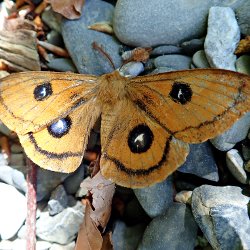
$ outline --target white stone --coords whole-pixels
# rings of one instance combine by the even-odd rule
[[[24,222],[26,217],[27,210],[26,205],[26,200],[25,196],[18,191],[13,187],[4,183],[0,183],[0,199],[1,203],[0,208],[0,238],[3,239],[9,239],[15,235]]]
[[[234,11],[228,7],[211,7],[209,13],[207,34],[204,45],[206,56],[210,65],[215,68],[219,68],[231,70],[235,71],[236,56],[234,52],[238,43],[240,39],[240,30],[236,20]]]

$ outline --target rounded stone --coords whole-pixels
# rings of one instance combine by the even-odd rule
[[[205,34],[206,30],[207,18],[208,12],[210,7],[218,5],[223,6],[237,7],[242,0],[211,0],[201,1],[180,0],[176,1],[162,0],[147,1],[141,0],[118,0],[115,9],[113,24],[114,31],[119,40],[128,45],[145,47],[166,44],[177,45],[187,40],[200,37]]]

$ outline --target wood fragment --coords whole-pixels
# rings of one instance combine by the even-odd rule
[[[59,56],[66,57],[70,57],[67,51],[67,50],[64,49],[60,47],[54,45],[47,42],[42,41],[38,41],[38,44],[44,48],[50,51]]]
[[[110,22],[97,22],[99,23],[95,23],[89,26],[88,25],[88,29],[89,29],[105,33],[112,35],[114,32],[113,33],[113,28]]]
[[[1,150],[2,154],[6,157],[8,162],[10,162],[11,152],[9,140],[10,139],[6,136],[2,135],[1,137],[0,135],[0,142]]]
[[[6,64],[15,71],[21,71],[40,70],[40,62],[36,46],[36,31],[26,30],[21,29],[14,32],[12,31],[0,31],[0,60]]]

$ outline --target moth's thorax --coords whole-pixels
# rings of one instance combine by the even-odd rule
[[[113,73],[102,75],[99,79],[99,87],[97,96],[99,101],[103,104],[112,105],[118,101],[124,99],[127,93],[126,88],[127,82],[127,78],[120,75],[118,71],[111,72]]]

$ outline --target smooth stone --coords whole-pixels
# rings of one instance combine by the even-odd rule
[[[161,73],[175,71],[175,69],[174,68],[166,67],[158,67],[151,72],[152,75]]]
[[[119,53],[120,45],[119,41],[107,34],[93,30],[88,29],[88,26],[94,23],[106,21],[107,22],[111,22],[112,20],[114,8],[111,4],[100,0],[86,0],[83,9],[84,7],[83,15],[78,20],[73,20],[63,19],[62,26],[62,33],[64,41],[73,61],[77,68],[79,73],[86,74],[103,75],[101,74],[112,72],[114,69],[110,61],[110,58],[116,69],[121,66],[121,57]],[[93,43],[97,44],[103,52],[93,48]]]
[[[49,26],[49,28],[58,32],[59,33],[61,33],[61,25],[60,25],[62,17],[61,15],[53,11],[52,7],[47,7],[42,13],[41,17],[44,23]]]
[[[208,24],[207,34],[205,39],[204,48],[206,55],[208,61],[211,67],[216,68],[226,69],[235,71],[236,56],[234,52],[240,39],[240,30],[234,12],[231,8],[227,7],[211,7],[209,11]]]
[[[231,173],[239,182],[243,184],[247,184],[247,176],[245,171],[243,167],[244,163],[242,158],[239,153],[239,151],[235,149],[230,149],[226,154],[226,162],[227,166]]]
[[[203,50],[204,48],[204,44],[205,36],[204,38],[196,39],[191,39],[193,40],[186,41],[181,44],[181,49],[182,47],[185,53],[186,54],[190,56],[191,56],[196,52],[200,50]]]
[[[243,35],[250,35],[250,2],[248,1],[244,1],[242,5],[238,8],[236,10],[237,21],[239,26],[240,26],[240,30]]]
[[[206,32],[207,16],[210,7],[218,5],[223,6],[230,6],[233,8],[237,7],[243,0],[215,0],[199,1],[181,0],[177,1],[167,0],[156,0],[152,1],[134,0],[118,0],[116,4],[113,23],[114,32],[120,41],[127,45],[130,45],[136,47],[148,47],[166,44],[177,45],[185,41],[201,37]]]
[[[77,70],[74,64],[71,59],[67,58],[54,58],[47,62],[47,64],[48,68],[52,70],[64,72],[73,72],[77,73]]]
[[[197,235],[197,226],[190,210],[185,204],[179,203],[174,203],[167,211],[164,215],[154,218],[147,227],[144,233],[141,243],[137,249],[140,250],[147,250],[151,249],[158,250],[172,249],[185,250],[193,250],[195,246],[195,243]]]
[[[193,174],[208,180],[217,181],[219,180],[218,170],[216,162],[212,151],[212,147],[210,143],[208,142],[203,142],[205,143],[195,144],[190,144],[190,152],[184,164],[179,168],[177,170],[183,173],[188,173]]]
[[[200,50],[198,51],[193,55],[192,60],[192,61],[195,66],[195,67],[200,68],[210,68],[210,66],[207,60],[206,55],[204,50]]]
[[[138,224],[134,226],[127,226],[123,221],[117,220],[119,221],[116,221],[112,235],[112,239],[114,246],[114,250],[132,250],[136,249],[141,239],[145,229],[146,225],[144,224]]]
[[[173,68],[176,70],[188,69],[190,68],[191,60],[193,60],[189,57],[184,55],[178,55],[174,54],[172,55],[166,55],[155,58],[154,63],[156,68],[164,67]]]
[[[0,199],[1,203],[0,210],[0,239],[2,240],[6,240],[12,238],[17,232],[24,222],[26,217],[27,210],[26,205],[27,201],[25,196],[18,191],[14,187],[4,183],[0,183]]]
[[[188,191],[185,190],[178,192],[175,196],[174,200],[177,202],[187,204],[189,204],[190,206],[191,202],[192,191]]]
[[[250,56],[248,55],[243,55],[239,57],[236,61],[236,68],[237,72],[238,72],[250,75]]]
[[[119,69],[120,74],[124,76],[137,76],[144,71],[144,67],[143,63],[139,62],[129,62],[125,64]]]
[[[180,47],[172,45],[163,45],[156,47],[151,51],[150,55],[153,56],[157,56],[171,54],[181,54],[183,53],[183,49]]]
[[[60,184],[66,179],[66,177],[70,175],[70,174],[55,172],[48,170],[40,168],[38,168],[37,171],[37,201],[41,201],[43,199],[47,199],[49,198],[52,191]]]
[[[46,241],[53,242],[61,244],[67,244],[74,240],[77,233],[80,227],[80,225],[83,221],[84,213],[84,208],[82,204],[78,201],[74,207],[68,207],[58,214],[54,216],[50,216],[48,211],[45,212],[41,212],[40,218],[37,220],[36,227],[36,232],[38,237]]]
[[[68,195],[69,194],[75,194],[80,187],[81,182],[84,180],[85,170],[86,165],[82,164],[81,164],[79,168],[65,179],[63,183],[63,185]]]
[[[74,250],[75,248],[75,243],[74,241],[72,242],[68,243],[70,244],[62,245],[54,243],[52,245],[50,248],[50,250]]]
[[[48,210],[50,215],[52,216],[57,214],[61,212],[67,207],[68,203],[68,197],[66,192],[63,186],[64,185],[60,185],[56,187],[56,188],[51,194],[50,200],[48,202]]]
[[[16,239],[12,242],[12,246],[11,250],[27,250],[28,248],[26,246],[26,239]],[[52,245],[51,243],[44,241],[37,240],[36,245],[36,250],[50,250],[50,248]]]
[[[221,151],[227,151],[234,147],[235,144],[243,140],[247,137],[248,131],[250,127],[250,112],[246,114],[236,122],[235,122],[233,126],[222,134],[210,140],[214,147]]]
[[[146,188],[134,189],[134,192],[138,200],[145,211],[151,218],[161,215],[166,212],[166,211],[173,203],[173,194],[174,196],[173,183],[172,176],[169,176],[167,179],[162,182],[156,184],[152,186]]]
[[[223,187],[217,187],[208,185],[204,185],[194,189],[192,197],[192,211],[196,221],[207,239],[213,248],[214,249],[250,249],[250,240],[249,236],[250,232],[250,223],[248,213],[248,209],[249,197],[243,195],[240,187],[229,186]]]
[[[13,186],[24,193],[26,193],[27,189],[27,184],[26,179],[23,173],[20,171],[11,167],[2,165],[2,167],[0,164],[0,180],[12,186]]]
[[[48,42],[49,43],[57,46],[62,47],[64,46],[63,39],[60,33],[54,30],[51,30],[47,35],[46,37]]]

